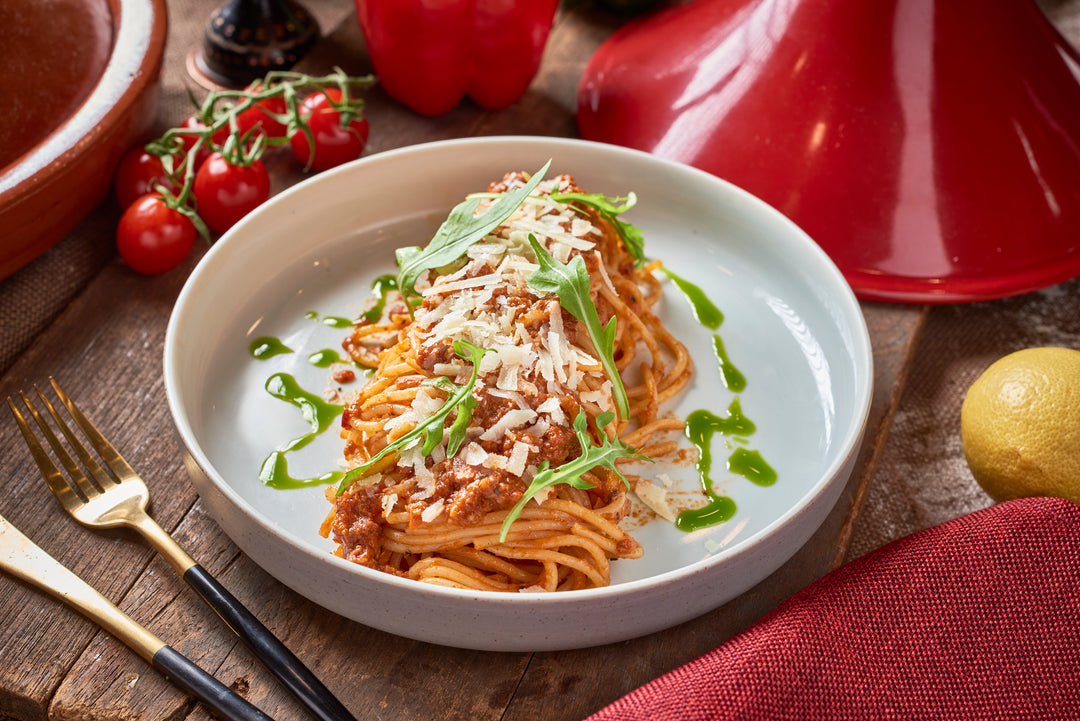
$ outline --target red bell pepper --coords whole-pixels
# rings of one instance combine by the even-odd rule
[[[508,106],[523,94],[537,72],[559,0],[355,0],[357,13],[379,83],[390,96],[423,115],[436,116],[448,112],[467,95],[485,109],[498,109]]]

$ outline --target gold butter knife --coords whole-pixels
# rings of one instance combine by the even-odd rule
[[[205,702],[221,717],[230,721],[272,721],[272,719],[128,616],[98,592],[35,544],[0,515],[0,568],[62,601],[89,618],[131,648],[169,680]]]

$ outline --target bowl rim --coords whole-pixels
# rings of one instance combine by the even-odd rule
[[[568,148],[593,149],[647,158],[651,161],[680,167],[679,171],[697,175],[711,183],[718,182],[728,190],[774,216],[791,233],[805,239],[808,254],[844,289],[842,304],[851,323],[852,364],[856,374],[852,403],[853,415],[837,448],[841,449],[809,492],[769,525],[757,532],[751,540],[755,548],[767,543],[782,527],[825,501],[824,497],[834,490],[829,510],[839,495],[837,478],[850,470],[859,452],[869,415],[873,392],[873,357],[867,328],[858,300],[837,267],[812,239],[782,214],[757,197],[723,179],[687,165],[665,159],[637,150],[580,139],[542,136],[487,136],[433,141],[380,152],[310,178],[278,194],[271,202],[283,203],[313,184],[332,182],[335,176],[350,173],[349,168],[361,164],[387,163],[405,155],[424,152],[433,147],[496,145],[506,143],[547,145],[558,144]],[[274,523],[221,478],[198,443],[188,417],[180,388],[178,361],[181,331],[188,297],[198,293],[209,280],[214,257],[228,248],[227,240],[243,228],[247,221],[242,221],[203,257],[181,290],[168,324],[163,351],[164,384],[171,413],[188,458],[197,468],[188,467],[189,473],[202,475],[214,489],[258,526],[260,532],[272,534],[308,558],[315,556],[316,550],[277,529]],[[490,604],[541,604],[549,608],[580,602],[583,598],[598,599],[621,597],[680,578],[706,573],[714,565],[730,560],[736,549],[742,554],[748,548],[742,543],[701,561],[645,578],[610,586],[547,594],[514,594],[446,588],[404,579],[360,566],[329,554],[319,558],[363,581],[387,585],[432,599],[475,600]]]

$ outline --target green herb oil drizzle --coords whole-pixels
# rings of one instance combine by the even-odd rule
[[[249,352],[252,357],[259,360],[265,360],[278,355],[295,352],[278,339],[273,337],[265,336],[254,339],[249,346]]]
[[[676,518],[676,527],[687,532],[725,522],[734,516],[738,506],[734,500],[715,491],[712,476],[712,442],[716,432],[726,436],[731,442],[746,443],[746,437],[755,433],[756,425],[742,413],[740,398],[736,396],[731,403],[726,417],[720,417],[707,410],[695,410],[687,417],[683,432],[699,452],[699,459],[696,465],[702,489],[710,501],[703,507],[681,511]],[[666,268],[661,269],[671,279],[687,299],[697,322],[713,331],[713,348],[720,375],[727,390],[737,394],[746,389],[746,377],[731,361],[718,330],[724,319],[723,314],[698,286],[678,276]],[[772,485],[777,480],[777,473],[765,460],[759,451],[736,447],[727,460],[727,470],[762,486]]]
[[[397,278],[393,275],[388,274],[376,278],[372,285],[372,290],[377,295],[377,300],[375,305],[360,316],[365,320],[370,323],[378,321],[382,315],[389,291],[398,289]]]
[[[332,349],[324,349],[310,354],[308,360],[313,366],[321,368],[327,368],[336,363],[349,362],[344,360],[338,352]]]
[[[279,489],[290,489],[339,483],[344,474],[340,471],[332,471],[313,478],[295,478],[289,473],[287,453],[304,447],[326,430],[343,411],[343,406],[329,403],[318,396],[303,390],[292,375],[277,372],[267,380],[265,387],[270,394],[299,408],[312,430],[288,443],[283,449],[273,451],[264,461],[260,469],[260,480],[268,486]],[[389,292],[397,288],[396,276],[384,275],[373,281],[372,288],[377,297],[376,304],[361,316],[370,322],[375,322],[381,317]],[[250,352],[254,358],[265,359],[281,354],[294,352],[277,339],[272,337],[260,337],[251,343]],[[323,349],[309,354],[308,360],[314,367],[327,368],[336,363],[352,363],[351,359],[343,358],[337,350]],[[322,316],[315,310],[304,314],[305,319],[321,322],[330,327],[341,329],[351,328],[355,321],[339,316]],[[364,369],[369,375],[372,370]]]
[[[330,403],[318,396],[302,389],[293,376],[285,373],[276,373],[267,380],[265,388],[274,397],[289,403],[299,409],[311,428],[310,432],[296,438],[287,443],[284,448],[274,452],[265,460],[260,471],[260,480],[268,486],[281,489],[327,484],[339,480],[343,474],[336,471],[315,478],[299,479],[293,477],[289,474],[284,454],[305,447],[316,437],[327,429],[330,425],[343,411],[343,405]]]

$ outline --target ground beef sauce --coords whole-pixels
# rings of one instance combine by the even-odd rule
[[[398,463],[391,476],[376,483],[355,483],[335,499],[336,509],[328,523],[345,559],[392,573],[401,573],[388,565],[390,555],[381,548],[380,528],[384,522],[384,490],[396,494],[395,510],[406,509],[411,527],[421,524],[424,511],[441,502],[440,519],[463,528],[478,524],[490,511],[512,507],[523,495],[528,484],[521,476],[490,465],[468,463],[464,449],[453,457],[437,461],[427,460],[435,482],[418,484],[413,467]],[[541,390],[547,386],[535,368],[521,375],[523,381],[514,398],[488,391],[497,385],[498,373],[484,374],[473,391],[476,402],[465,445],[476,442],[485,454],[499,455],[508,460],[522,443],[528,448],[527,468],[534,469],[545,462],[556,468],[577,457],[583,452],[569,421],[581,411],[582,403],[573,389],[556,395]],[[540,298],[524,286],[496,286],[478,308],[512,315],[513,321],[537,337],[546,326],[560,325],[565,341],[590,353],[594,350],[578,320],[550,297]],[[381,323],[393,316],[398,332],[377,337],[360,332],[367,322],[363,320],[342,346],[359,362],[371,366],[379,353],[422,325],[422,316],[453,296],[453,292],[427,294],[417,311],[417,324],[411,324],[399,296],[392,299]],[[423,339],[423,329],[415,346],[417,364],[430,374],[440,365],[457,364],[465,367],[465,376],[450,379],[459,384],[468,377],[468,365],[457,355],[449,339]],[[499,439],[479,439],[483,430],[494,427],[506,414],[520,408],[522,401],[538,414],[546,407],[551,418],[561,417],[536,433],[526,425],[508,428]],[[602,506],[609,503],[625,490],[620,477],[600,467],[593,472],[599,487],[588,491]],[[346,457],[362,461],[379,448],[359,448],[346,434]],[[497,271],[491,264],[477,262],[463,277],[476,278]],[[522,178],[514,173],[489,187],[492,192],[505,192]],[[598,261],[594,253],[581,252],[590,274],[598,273]],[[347,404],[341,420],[347,430],[358,410]],[[581,192],[569,176],[562,176],[560,189]],[[418,375],[411,381],[398,380],[397,388],[418,384],[423,377]],[[564,232],[571,232],[571,220],[561,222]],[[628,500],[623,513],[630,512]],[[551,416],[552,405],[558,408]]]

